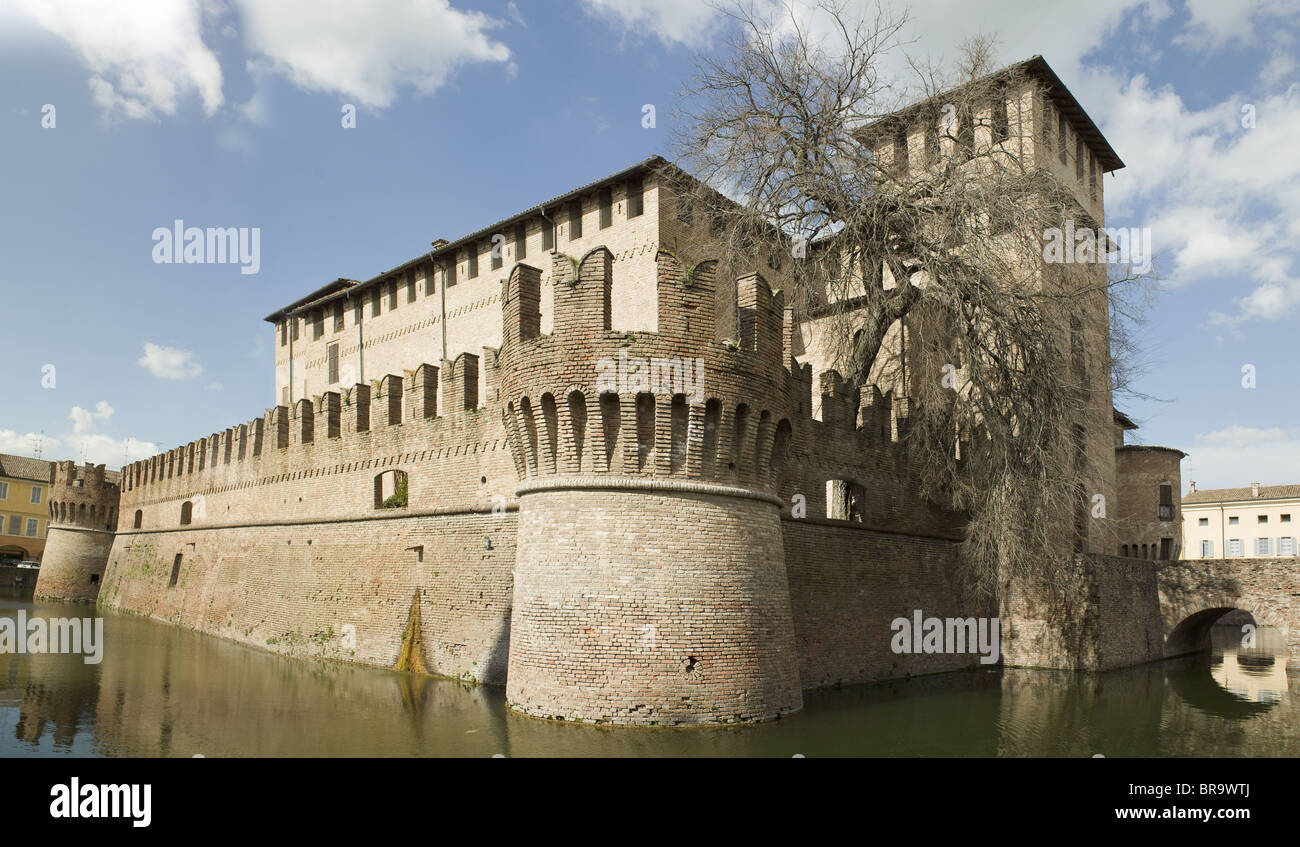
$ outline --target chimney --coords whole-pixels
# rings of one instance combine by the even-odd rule
[[[1251,485],[1252,498],[1258,498],[1260,495],[1260,483],[1256,482],[1252,482]]]
[[[1189,482],[1189,493],[1195,493],[1197,489],[1196,487],[1196,483],[1194,480]]]

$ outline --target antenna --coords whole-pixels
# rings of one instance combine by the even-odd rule
[[[43,443],[44,437],[42,428],[39,435],[33,436],[35,458],[41,459],[43,452]]]

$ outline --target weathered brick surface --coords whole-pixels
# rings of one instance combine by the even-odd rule
[[[645,490],[588,487],[575,479],[573,488],[530,490],[521,500],[519,551],[507,697],[513,708],[536,716],[648,725],[695,724],[772,718],[802,707],[777,506],[772,501],[665,487]]]
[[[924,617],[952,618],[995,617],[997,613],[991,603],[964,598],[955,579],[956,545],[950,540],[878,532],[838,522],[786,519],[782,526],[801,678],[804,689],[955,670],[979,664],[979,653],[893,653],[891,622],[900,617],[911,621],[915,610],[922,610]]]

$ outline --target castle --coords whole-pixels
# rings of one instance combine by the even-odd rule
[[[977,662],[974,655],[894,653],[888,622],[918,610],[942,618],[997,617],[998,601],[964,597],[955,578],[959,517],[916,497],[911,459],[900,445],[910,417],[906,381],[850,389],[833,367],[817,314],[799,315],[788,304],[790,257],[708,255],[710,220],[677,201],[666,162],[655,157],[451,242],[365,281],[338,279],[265,318],[274,326],[276,405],[261,416],[123,468],[120,486],[60,464],[51,495],[53,528],[37,591],[46,596],[86,599],[275,651],[505,685],[510,707],[540,717],[639,725],[741,722],[778,717],[801,708],[804,689],[964,668]],[[1022,89],[1006,91],[1011,137],[1029,145],[1058,132],[1060,156],[1049,142],[1034,156],[1076,192],[1083,213],[1102,220],[1098,172],[1123,166],[1087,115],[1042,60],[1035,58]],[[1115,466],[1123,427],[1110,405],[1105,334],[1091,338],[1088,365],[1100,393],[1087,439],[1100,477],[1088,483],[1120,506],[1083,529],[1082,549],[1109,558],[1139,539],[1124,512],[1145,510],[1144,492],[1128,491]],[[1007,660],[1060,664],[1060,650],[1003,638]],[[1177,474],[1177,458],[1145,470],[1141,486]],[[1107,561],[1114,572],[1145,580],[1145,564]],[[902,143],[924,143],[922,127]]]

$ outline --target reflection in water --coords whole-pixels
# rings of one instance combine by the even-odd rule
[[[692,755],[1031,756],[1300,755],[1300,698],[1289,696],[1300,679],[1233,649],[1101,675],[1014,670],[986,670],[806,693],[804,711],[769,724],[711,729],[620,729],[538,721],[505,710],[504,689],[318,661],[296,661],[137,617],[105,613],[105,655],[101,665],[85,665],[77,655],[0,655],[0,755],[215,756],[637,756]],[[89,607],[34,604],[0,598],[0,615],[86,616]]]
[[[1288,680],[1286,669],[1286,644],[1281,632],[1273,627],[1260,627],[1250,638],[1251,647],[1243,646],[1243,631],[1238,623],[1215,625],[1211,630],[1211,674],[1216,683],[1236,698],[1247,702],[1271,705],[1280,703],[1287,694]]]

